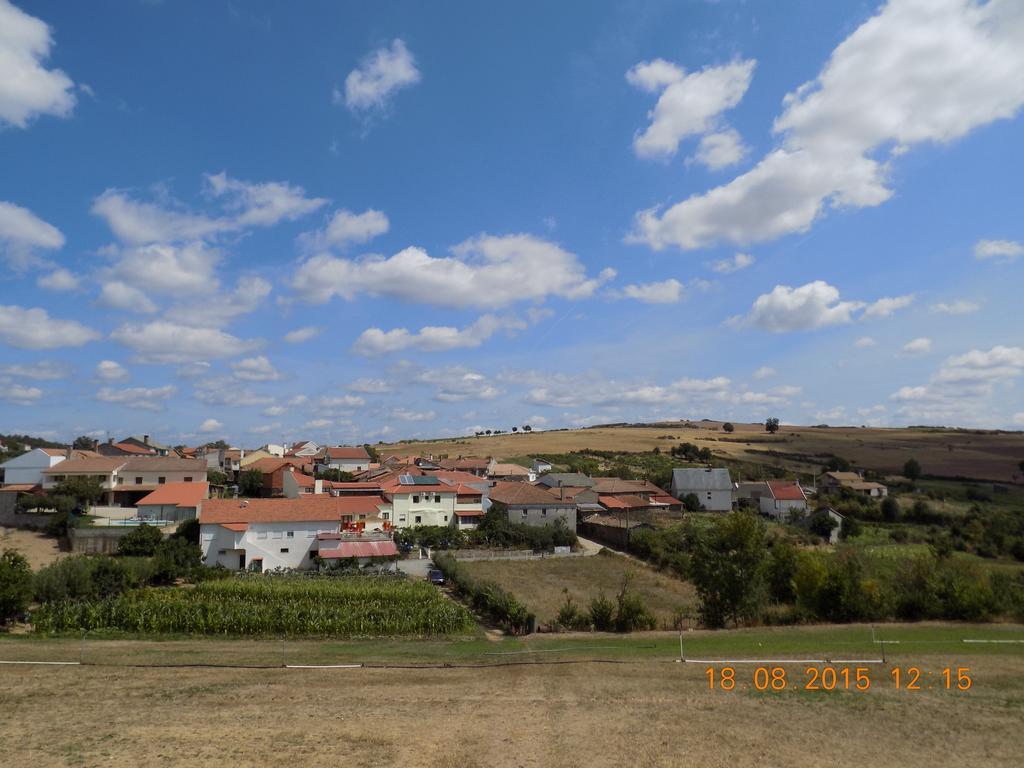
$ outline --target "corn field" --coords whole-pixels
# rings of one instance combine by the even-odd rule
[[[32,616],[36,631],[57,633],[78,630],[114,629],[145,634],[179,634],[249,636],[261,635],[343,637],[426,636],[465,632],[473,628],[473,619],[464,607],[447,599],[428,583],[355,577],[325,579],[250,577],[201,583],[193,588],[147,588],[130,591],[106,600],[66,601],[43,604]]]

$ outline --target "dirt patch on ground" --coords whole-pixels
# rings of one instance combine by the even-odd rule
[[[597,556],[518,561],[471,561],[460,564],[474,577],[494,581],[514,595],[536,614],[541,624],[552,621],[565,601],[565,588],[578,608],[585,610],[593,597],[603,594],[613,601],[627,575],[630,590],[640,595],[646,605],[655,614],[660,628],[671,628],[676,611],[694,612],[696,604],[696,594],[692,584],[657,572],[644,565],[618,555],[595,555]]]
[[[800,690],[761,694],[745,684],[730,692],[708,690],[703,666],[656,662],[417,670],[141,669],[90,667],[6,667],[0,673],[0,742],[5,764],[21,766],[140,766],[318,764],[361,766],[542,766],[549,768],[576,766],[825,766],[1018,766],[1021,746],[1020,724],[1024,715],[1024,659],[1016,656],[972,659],[973,689],[964,693],[930,687],[916,692],[893,691],[886,668],[872,670],[878,681],[868,692],[810,693]],[[936,673],[949,659],[934,659],[923,666]]]
[[[17,550],[27,558],[33,570],[37,570],[69,554],[60,550],[56,539],[37,532],[10,528],[0,527],[0,550],[11,549]]]

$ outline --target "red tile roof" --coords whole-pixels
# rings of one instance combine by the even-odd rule
[[[489,499],[511,506],[571,506],[572,502],[559,500],[544,488],[519,481],[499,481],[489,490]]]
[[[113,446],[124,453],[128,454],[145,455],[152,455],[156,453],[155,449],[135,445],[130,443],[114,443]]]
[[[326,449],[327,456],[332,459],[368,460],[369,456],[364,447],[348,447],[340,446],[338,447],[330,447]]]
[[[398,550],[394,542],[390,540],[356,541],[346,541],[342,540],[337,548],[320,549],[318,553],[322,559],[336,559],[356,557],[394,557],[398,555]]]
[[[234,532],[242,532],[248,529],[248,523],[222,523],[221,527]]]
[[[336,497],[325,494],[313,495],[304,495],[296,499],[213,499],[202,502],[199,516],[200,524],[249,523],[316,521],[331,521],[340,522],[342,517],[363,514],[376,518],[379,513],[378,505],[382,502],[380,496],[342,496]]]
[[[198,507],[200,502],[208,497],[208,482],[170,482],[159,486],[156,490],[136,502],[136,506],[159,505],[174,505],[178,507],[189,508]]]
[[[786,501],[803,501],[806,499],[800,487],[796,482],[790,481],[769,480],[767,483],[774,499]]]

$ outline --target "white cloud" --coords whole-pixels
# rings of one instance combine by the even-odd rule
[[[45,69],[43,62],[50,57],[53,40],[49,26],[45,22],[22,11],[6,0],[0,0],[0,128],[4,122],[24,129],[34,117],[44,114],[66,117],[72,112],[76,101],[73,92],[74,83],[63,71]]]
[[[121,365],[115,361],[109,360],[100,360],[96,366],[96,374],[97,378],[107,381],[121,381],[129,378],[129,372]]]
[[[156,304],[151,300],[140,289],[119,281],[112,281],[103,283],[98,302],[102,306],[115,309],[146,314],[155,312],[157,308]]]
[[[256,311],[273,289],[270,282],[259,277],[251,276],[244,276],[239,279],[234,290],[206,297],[203,301],[184,303],[171,308],[167,313],[168,319],[179,323],[201,327],[222,327],[238,317]]]
[[[51,318],[46,310],[41,308],[25,308],[14,305],[0,305],[0,341],[14,347],[29,349],[50,349],[62,347],[76,347],[100,338],[100,333],[75,321]]]
[[[224,376],[215,376],[201,379],[195,382],[193,395],[196,400],[210,406],[249,407],[265,406],[274,401],[270,396],[260,395],[239,384],[238,380]]]
[[[259,226],[271,226],[283,221],[294,221],[315,211],[328,202],[325,198],[307,198],[303,188],[283,182],[248,182],[230,178],[223,172],[205,175],[207,186],[213,196],[223,200],[226,208],[233,215],[232,224],[235,229]]]
[[[26,378],[36,380],[58,380],[68,378],[72,371],[71,367],[64,363],[51,361],[42,361],[37,363],[0,365],[0,377]]]
[[[181,245],[155,244],[120,249],[112,248],[108,252],[114,255],[115,261],[111,266],[102,271],[101,276],[104,280],[121,282],[152,293],[181,297],[191,297],[214,292],[219,287],[215,272],[221,257],[219,251],[211,248],[200,242],[192,242]]]
[[[325,254],[315,256],[301,264],[291,283],[301,299],[322,304],[336,295],[349,301],[361,294],[391,297],[411,302],[458,308],[472,307],[499,308],[520,301],[538,300],[552,295],[570,299],[587,298],[616,274],[608,268],[594,278],[588,278],[583,265],[575,255],[548,241],[524,234],[500,237],[484,235],[464,242],[453,249],[454,257],[433,258],[420,248],[409,247],[390,257],[371,256],[358,260],[341,259]]]
[[[217,432],[223,429],[223,423],[214,418],[208,418],[202,422],[199,428],[199,432],[204,433],[210,433]]]
[[[43,392],[39,387],[26,386],[14,383],[0,381],[0,400],[4,400],[17,405],[32,405],[42,397]]]
[[[271,406],[263,410],[262,413],[267,416],[276,417],[284,414],[287,410],[284,406],[276,405],[275,406]]]
[[[492,400],[502,394],[502,390],[496,386],[484,375],[462,366],[434,368],[419,371],[411,376],[415,382],[435,386],[434,399],[441,402],[463,402],[469,400]]]
[[[743,270],[751,266],[755,263],[755,258],[749,254],[741,253],[737,253],[730,259],[717,260],[711,263],[711,269],[716,272],[722,274],[727,274]]]
[[[108,387],[102,387],[96,394],[96,399],[102,402],[117,404],[130,408],[154,411],[163,410],[167,401],[177,393],[177,388],[171,384],[152,388],[138,387],[119,389]]]
[[[913,303],[915,296],[912,294],[894,297],[882,298],[868,305],[864,313],[864,318],[882,318],[889,317],[897,311],[906,307]]]
[[[320,327],[306,326],[289,332],[284,335],[284,339],[287,343],[294,344],[298,344],[306,342],[316,337],[322,333],[324,329]]]
[[[777,371],[775,369],[768,366],[762,366],[753,372],[753,379],[760,380],[776,375]]]
[[[143,324],[124,324],[111,333],[111,338],[135,351],[139,362],[152,363],[182,363],[199,362],[231,356],[253,350],[262,344],[258,339],[243,340],[219,330],[208,328],[197,328],[185,326],[162,320],[158,320]]]
[[[261,355],[250,358],[246,358],[231,364],[233,375],[236,379],[255,382],[266,381],[276,381],[282,377],[280,373],[266,356]]]
[[[389,47],[383,47],[374,51],[361,62],[360,66],[349,73],[345,81],[344,100],[347,108],[353,112],[384,108],[393,94],[400,89],[412,86],[420,81],[421,75],[416,66],[414,58],[401,39],[395,39]]]
[[[49,273],[38,277],[36,283],[39,287],[48,290],[63,292],[76,291],[80,284],[78,278],[68,270],[63,268],[59,268]]]
[[[0,254],[15,271],[22,271],[30,267],[39,265],[40,261],[36,254],[37,250],[53,250],[61,248],[65,241],[63,234],[54,226],[44,221],[27,209],[8,202],[0,201]],[[0,83],[3,79],[2,48],[3,30],[0,23]],[[3,13],[3,8],[0,4],[0,18]]]
[[[877,341],[873,338],[869,336],[865,336],[860,338],[855,341],[854,346],[858,348],[868,348],[873,347],[877,345]]]
[[[348,411],[352,409],[361,407],[365,405],[365,399],[361,397],[353,395],[340,395],[338,396],[326,396],[318,398],[316,402],[316,408],[319,410]]]
[[[394,388],[392,383],[382,379],[360,378],[351,382],[347,387],[350,391],[368,394],[379,394],[391,392]]]
[[[663,281],[639,284],[631,284],[624,287],[621,293],[622,297],[634,299],[646,303],[675,303],[683,299],[684,287],[680,281],[672,278]]]
[[[910,341],[903,346],[903,353],[910,355],[919,355],[926,354],[931,351],[932,343],[931,339],[924,337],[920,337]]]
[[[328,222],[325,228],[303,236],[302,241],[308,249],[336,248],[341,249],[353,244],[364,243],[387,232],[389,228],[389,220],[383,212],[371,209],[358,214],[344,209],[335,212]]]
[[[855,301],[841,301],[838,289],[820,280],[795,288],[778,284],[770,293],[758,296],[744,323],[770,332],[782,332],[808,330],[850,322],[854,312],[864,307],[864,303]]]
[[[671,157],[676,153],[680,142],[685,138],[714,131],[720,114],[737,105],[749,86],[755,65],[754,60],[738,61],[715,67],[706,67],[699,71],[688,74],[682,68],[661,59],[635,65],[625,76],[631,84],[653,94],[664,89],[649,116],[651,123],[643,133],[638,133],[634,139],[634,150],[639,157]]]
[[[935,312],[942,314],[955,315],[957,316],[970,314],[976,312],[981,306],[977,303],[965,300],[957,300],[949,303],[942,302],[932,305],[931,309]]]
[[[521,330],[527,327],[525,322],[514,318],[502,318],[490,314],[482,316],[472,324],[462,329],[448,326],[427,326],[414,333],[402,327],[387,331],[377,328],[368,328],[355,341],[352,348],[358,354],[369,356],[388,354],[408,349],[429,352],[478,347],[499,330]]]
[[[332,426],[334,423],[331,419],[321,418],[307,421],[303,426],[304,429],[321,429]]]
[[[706,135],[701,139],[696,153],[692,159],[713,171],[739,163],[748,154],[749,150],[744,144],[739,134],[733,129],[727,129],[720,132]]]
[[[207,197],[221,202],[224,212],[214,216],[190,212],[170,199],[163,205],[132,199],[124,190],[108,189],[96,198],[91,209],[92,213],[104,219],[116,237],[127,245],[190,243],[249,228],[271,226],[283,221],[293,221],[318,209],[328,202],[325,198],[308,198],[302,188],[283,182],[250,182],[233,179],[222,173],[204,175]]]
[[[433,421],[437,415],[434,410],[420,411],[403,408],[395,408],[387,414],[387,418],[397,419],[409,422],[420,422]]]
[[[1013,261],[1024,253],[1024,245],[1018,242],[1009,240],[987,240],[983,239],[978,241],[974,247],[974,254],[975,258],[980,260],[995,259],[1003,259],[1007,261]]]
[[[900,387],[889,399],[902,404],[897,413],[901,418],[920,423],[990,424],[995,425],[1003,423],[997,415],[999,411],[995,398],[997,387],[1010,387],[1024,375],[1024,347],[995,346],[987,350],[973,349],[963,354],[947,357],[925,385]]]
[[[984,5],[968,0],[891,0],[836,48],[817,78],[787,95],[773,129],[781,138],[781,146],[767,154],[756,167],[722,186],[691,197],[665,210],[650,209],[637,214],[632,240],[644,242],[657,250],[672,245],[687,250],[724,241],[743,244],[806,231],[827,208],[878,206],[893,194],[888,185],[890,159],[921,143],[950,143],[980,126],[1015,115],[1024,100],[1024,23],[1019,4],[1013,0],[991,0]],[[669,146],[669,141],[653,141],[654,146]]]
[[[1011,421],[1014,425],[1019,426],[1024,426],[1024,412],[1017,412],[1011,417]]]

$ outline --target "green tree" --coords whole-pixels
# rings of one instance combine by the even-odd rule
[[[94,448],[95,442],[93,438],[83,435],[75,438],[72,444],[72,448],[78,450],[90,450]]]
[[[847,516],[843,518],[840,528],[840,537],[843,541],[859,536],[863,530],[861,524],[855,517]]]
[[[366,451],[369,457],[371,462],[378,463],[382,460],[379,452],[375,447],[368,443],[367,443],[362,446]]]
[[[888,522],[895,522],[900,517],[900,505],[894,497],[887,496],[881,503],[880,508],[883,518]]]
[[[903,467],[903,475],[913,482],[916,482],[921,476],[922,471],[920,463],[914,458],[910,458],[905,463]]]
[[[684,510],[688,512],[697,512],[703,507],[697,495],[693,493],[688,493],[681,500]]]
[[[315,473],[315,478],[335,482],[351,482],[354,478],[353,473],[338,469],[330,468]]]
[[[73,498],[79,503],[93,505],[104,496],[104,491],[99,480],[93,477],[83,476],[70,476],[57,483],[50,492],[50,496],[65,496]]]
[[[692,525],[689,533],[692,543],[691,574],[700,598],[699,612],[703,623],[710,628],[723,627],[731,621],[734,625],[755,620],[761,615],[766,601],[766,574],[767,556],[765,524],[754,514],[747,512],[735,512],[716,519],[711,527],[702,529]]]
[[[844,458],[837,456],[832,456],[824,466],[824,471],[829,472],[846,472],[851,470],[851,465],[849,461]]]
[[[732,433],[735,429],[734,425],[730,422],[725,422],[722,427],[723,431],[727,433]]]
[[[777,541],[772,547],[768,558],[767,575],[768,584],[771,596],[775,600],[781,602],[792,602],[795,598],[793,580],[796,570],[799,553],[795,546],[786,541]]]
[[[765,423],[765,430],[772,434],[778,432],[780,425],[780,420],[776,417],[769,417]]]
[[[809,530],[827,541],[831,539],[832,532],[838,524],[835,519],[824,510],[819,510],[812,515],[808,525]]]
[[[26,558],[16,550],[5,550],[0,557],[0,622],[5,622],[18,617],[25,612],[32,597],[33,591],[33,577],[31,569]]]
[[[158,528],[143,523],[119,540],[117,550],[119,555],[130,556],[139,556],[148,557],[153,555],[163,539],[163,535]]]
[[[171,535],[171,538],[181,538],[190,543],[198,545],[200,540],[200,524],[197,518],[192,518],[182,521],[176,528],[175,533]]]
[[[263,487],[263,474],[257,469],[248,469],[241,472],[238,479],[239,495],[246,497],[260,497]]]
[[[224,472],[214,469],[209,469],[207,472],[207,480],[211,487],[224,487],[228,485],[228,477]]]

